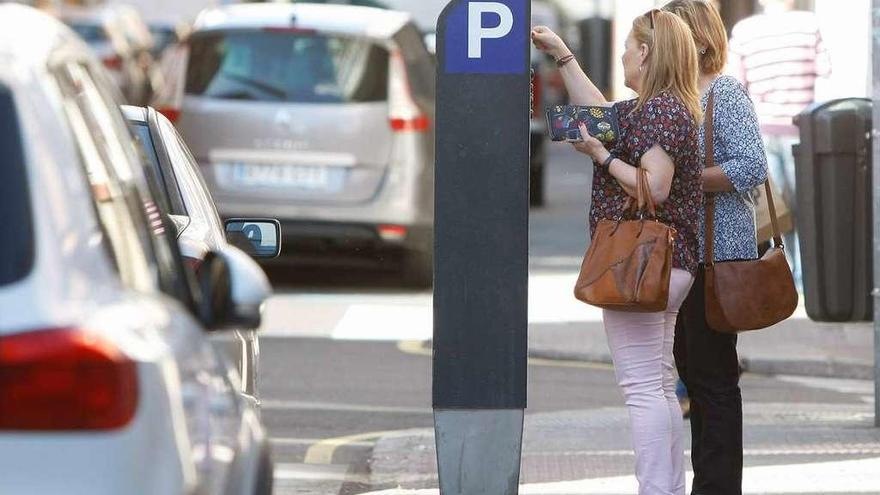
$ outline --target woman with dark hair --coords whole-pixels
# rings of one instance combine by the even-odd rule
[[[714,196],[714,260],[719,261],[757,258],[754,204],[749,193],[767,179],[767,164],[758,121],[751,99],[743,86],[733,77],[721,75],[727,60],[727,32],[718,11],[710,2],[699,0],[674,0],[662,8],[682,18],[691,30],[699,53],[701,105],[705,111],[711,94],[714,99],[713,123],[714,166],[702,170],[703,191]],[[695,474],[692,493],[696,495],[741,495],[743,454],[742,439],[742,399],[739,384],[740,368],[736,349],[737,335],[716,332],[710,328],[706,320],[704,271],[701,263],[694,285],[680,309],[675,335],[675,358],[679,373],[687,388],[690,399],[690,419],[692,434],[692,463]],[[701,125],[699,133],[699,153],[705,162],[705,129]],[[700,261],[704,261],[704,231],[700,230]]]
[[[702,199],[701,175],[702,168],[697,146],[697,128],[702,115],[697,84],[698,62],[696,48],[689,28],[679,17],[667,12],[653,10],[634,19],[622,59],[626,84],[638,94],[638,98],[614,103],[620,120],[620,135],[613,147],[607,149],[581,126],[583,141],[574,144],[575,149],[592,157],[594,169],[590,223],[592,233],[601,219],[632,218],[624,211],[628,196],[637,197],[639,168],[647,172],[649,194],[657,205],[657,219],[676,230],[668,306],[664,312],[640,313],[603,310],[603,320],[618,382],[625,396],[630,417],[640,495],[684,495],[685,489],[683,422],[675,392],[673,349],[674,327],[679,306],[690,289],[699,262],[698,241]],[[605,105],[609,104],[581,69],[561,39],[548,28],[539,26],[533,29],[532,40],[538,48],[556,58],[572,103],[584,105]]]

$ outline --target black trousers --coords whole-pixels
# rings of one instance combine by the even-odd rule
[[[691,402],[690,418],[692,437],[692,465],[695,472],[692,495],[742,495],[743,452],[742,439],[742,398],[739,383],[739,365],[736,347],[737,339],[736,335],[718,333],[711,329],[706,322],[704,289],[706,281],[701,265],[691,290],[679,312],[675,330],[674,354],[679,375],[686,385]]]

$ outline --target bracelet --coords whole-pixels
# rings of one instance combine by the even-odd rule
[[[609,154],[609,156],[603,161],[602,166],[606,168],[610,166],[610,165],[617,157],[613,154]]]
[[[556,64],[558,68],[561,68],[573,60],[576,57],[572,54],[570,52],[569,54],[564,56],[557,59],[556,60]]]

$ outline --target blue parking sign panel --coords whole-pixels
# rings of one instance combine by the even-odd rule
[[[445,55],[444,72],[451,74],[522,74],[528,70],[528,31],[527,0],[497,0],[493,1],[469,0],[460,2],[448,12],[445,28]]]

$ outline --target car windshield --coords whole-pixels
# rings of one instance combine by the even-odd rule
[[[102,26],[94,24],[76,23],[70,23],[69,26],[82,38],[88,43],[93,43],[107,41],[108,39],[105,31]]]
[[[150,32],[152,36],[156,47],[159,48],[163,48],[174,42],[176,37],[176,32],[173,28],[158,26],[150,26]]]
[[[388,52],[381,46],[371,41],[358,38],[320,35],[306,32],[285,30],[244,30],[245,31],[210,32],[194,36],[190,41],[191,50],[186,81],[186,93],[214,98],[265,101],[332,103],[384,101],[387,97]]]
[[[34,261],[34,241],[31,208],[30,208],[25,159],[15,106],[11,92],[0,84],[0,210],[4,216],[2,241],[0,245],[0,286],[16,282],[29,273]]]

